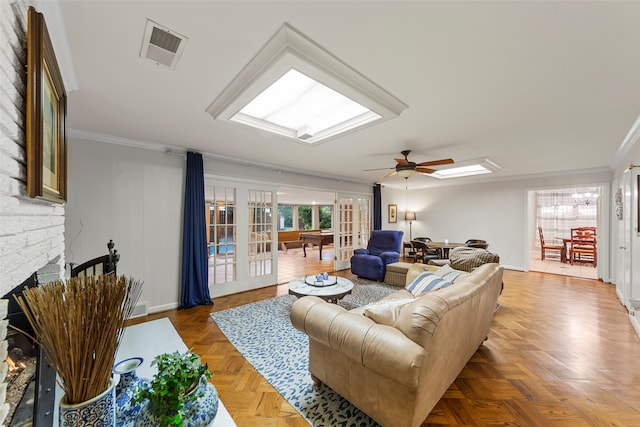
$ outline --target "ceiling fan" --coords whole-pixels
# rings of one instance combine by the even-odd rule
[[[386,177],[390,177],[396,175],[396,174],[406,179],[415,173],[430,174],[437,171],[428,167],[429,166],[434,166],[454,163],[454,159],[443,159],[418,163],[413,162],[408,160],[408,156],[411,150],[405,150],[401,152],[405,159],[395,158],[396,163],[395,167],[389,168],[368,169],[367,171],[389,169],[396,169],[385,176]]]

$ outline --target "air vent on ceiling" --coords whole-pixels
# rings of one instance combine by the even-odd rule
[[[140,53],[140,57],[171,68],[175,68],[180,57],[188,40],[185,36],[179,34],[148,19],[146,25]]]

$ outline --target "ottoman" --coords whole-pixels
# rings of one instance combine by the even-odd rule
[[[406,283],[406,276],[408,269],[414,264],[403,262],[397,262],[386,265],[386,272],[384,282],[395,286],[404,287]]]

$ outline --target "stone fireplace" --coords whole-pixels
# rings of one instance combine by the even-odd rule
[[[0,218],[0,296],[8,294],[27,280],[36,272],[40,284],[63,278],[65,262],[65,240],[64,236],[65,220],[65,206],[29,197],[26,188],[27,167],[25,114],[26,110],[26,64],[27,14],[28,4],[26,0],[0,1],[0,31],[3,35],[3,41],[0,45],[0,66],[3,70],[3,83],[0,87],[0,99],[4,100],[0,118]],[[0,363],[0,425],[5,425],[9,406],[6,402],[7,384],[5,380],[8,369],[6,358],[8,354],[7,327],[8,320],[1,320],[0,325],[0,352],[2,356]],[[8,304],[5,300],[0,306],[0,319],[6,319]]]
[[[57,275],[50,275],[51,267],[49,264],[31,275],[24,281],[9,292],[0,301],[0,317],[5,319],[0,324],[1,349],[0,356],[5,363],[0,371],[0,379],[2,383],[0,390],[0,417],[5,426],[54,426],[53,414],[56,378],[55,370],[49,365],[42,350],[31,338],[34,334],[28,321],[14,297],[21,295],[24,288],[38,286],[39,283],[58,279]]]

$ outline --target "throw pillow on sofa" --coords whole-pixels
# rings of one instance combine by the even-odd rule
[[[404,307],[415,300],[414,298],[403,298],[399,299],[384,300],[372,303],[364,307],[363,314],[377,323],[386,325],[393,326]]]
[[[454,269],[449,265],[444,265],[436,270],[434,273],[445,280],[453,283],[460,278],[468,274],[468,272],[463,271]]]
[[[450,281],[446,280],[434,273],[426,271],[419,275],[411,282],[405,288],[415,296],[447,287],[452,284]]]

